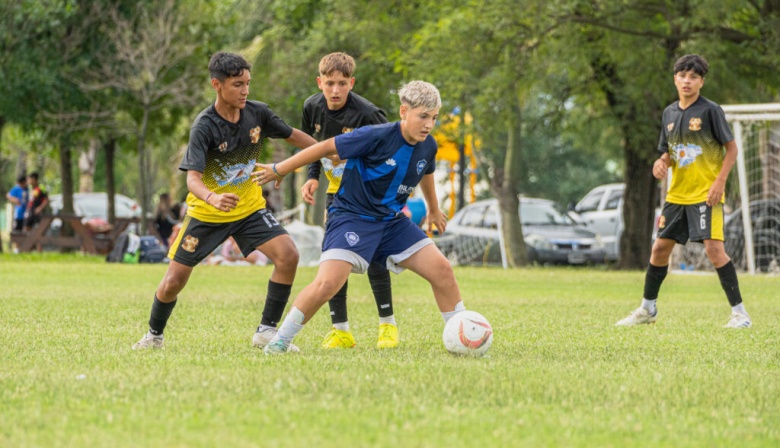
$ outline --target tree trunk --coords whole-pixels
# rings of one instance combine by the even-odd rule
[[[658,194],[657,181],[652,174],[653,151],[644,144],[639,148],[633,146],[631,142],[627,141],[624,150],[626,188],[623,197],[623,231],[619,244],[619,260],[615,267],[622,269],[643,269],[647,266],[651,250],[651,241],[655,208],[658,202]]]
[[[141,225],[139,233],[143,235],[148,230],[147,214],[150,209],[150,191],[148,166],[147,157],[145,149],[145,139],[148,127],[149,105],[144,104],[142,120],[137,145],[140,174],[139,178],[140,182],[140,186],[139,190],[140,194],[141,212]]]
[[[460,115],[460,130],[458,150],[459,150],[458,174],[458,178],[457,207],[457,211],[466,205],[465,194],[467,180],[466,177],[466,165],[467,163],[465,146],[466,138],[466,123],[465,119],[466,115],[465,108],[462,108]]]
[[[59,214],[74,214],[73,195],[74,194],[73,183],[71,145],[69,138],[63,137],[60,141],[60,147],[59,151],[60,159],[60,171],[62,191],[62,208]],[[66,221],[62,221],[61,236],[74,236],[74,231]]]
[[[0,142],[2,142],[2,136],[5,123],[5,119],[4,116],[0,116]],[[0,233],[0,253],[3,253],[2,233]],[[0,153],[2,153],[2,147],[0,147]]]
[[[106,165],[105,169],[106,173],[106,190],[108,198],[108,219],[109,223],[114,224],[116,219],[115,196],[115,172],[114,174],[115,162],[116,138],[111,137],[103,144],[106,161]]]
[[[518,181],[521,165],[521,115],[519,101],[512,105],[506,121],[508,133],[504,166],[496,169],[492,190],[498,201],[500,213],[501,227],[507,263],[510,267],[515,267],[527,265],[528,261],[527,251],[522,232],[522,227],[519,214]]]

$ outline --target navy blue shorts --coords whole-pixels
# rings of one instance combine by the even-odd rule
[[[396,273],[401,273],[405,269],[397,265],[426,246],[434,243],[426,234],[407,217],[403,215],[389,221],[368,221],[351,214],[337,213],[329,216],[325,234],[320,262],[328,260],[340,260],[348,262],[353,265],[352,273],[365,273],[370,263],[377,263]]]

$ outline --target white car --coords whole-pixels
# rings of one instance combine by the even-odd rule
[[[623,221],[623,199],[625,188],[625,183],[612,183],[595,187],[582,198],[573,209],[574,218],[590,230],[600,235],[606,251],[607,259],[613,261],[618,259],[620,239],[624,228]],[[654,240],[661,211],[660,207],[655,209],[653,233],[652,239]]]
[[[622,217],[623,196],[625,188],[625,183],[613,183],[599,186],[591,190],[578,202],[573,211],[577,214],[581,222],[585,224],[588,229],[600,235],[606,251],[608,260],[617,260],[619,251],[619,240],[623,230]]]
[[[86,222],[95,218],[108,222],[108,197],[106,192],[94,192],[92,193],[74,193],[73,198],[73,206],[75,215],[82,217],[82,222]],[[119,194],[115,194],[115,213],[117,218],[141,218],[141,207],[136,201],[126,196]],[[49,197],[51,211],[53,215],[57,215],[61,212],[62,206],[62,194],[54,194]],[[55,219],[51,225],[51,231],[57,233],[62,225],[60,219]],[[130,228],[137,232],[136,226],[132,223]]]

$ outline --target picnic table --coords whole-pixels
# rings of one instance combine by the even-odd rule
[[[59,215],[55,216],[42,216],[38,225],[28,232],[11,232],[11,244],[15,246],[19,252],[29,252],[35,250],[42,250],[43,246],[55,246],[58,250],[69,249],[79,249],[89,254],[109,254],[118,236],[127,229],[130,224],[140,222],[139,218],[116,218],[115,222],[107,232],[96,233],[90,230],[83,222],[82,217],[74,215]],[[61,220],[63,224],[68,223],[74,231],[74,236],[58,236],[46,235],[55,219]]]

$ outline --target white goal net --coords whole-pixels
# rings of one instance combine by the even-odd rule
[[[725,249],[739,270],[753,274],[757,272],[770,273],[780,273],[780,103],[775,104],[737,105],[722,106],[731,125],[739,152],[736,166],[730,174],[726,190],[726,200],[724,208]],[[675,247],[671,263],[672,269],[693,270],[712,270],[702,244],[690,244]]]

